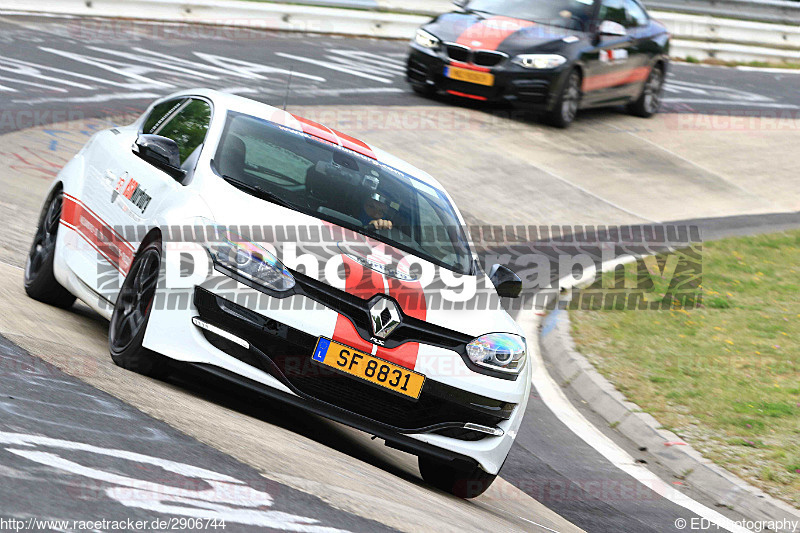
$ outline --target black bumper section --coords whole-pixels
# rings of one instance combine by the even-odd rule
[[[310,361],[318,338],[253,312],[246,308],[199,287],[195,291],[195,303],[201,319],[247,341],[250,345],[249,349],[205,330],[201,330],[210,343],[230,356],[272,375],[300,397],[288,395],[248,380],[248,385],[273,396],[277,393],[302,407],[342,423],[384,438],[394,447],[409,446],[420,441],[401,436],[410,433],[435,433],[463,440],[479,440],[486,437],[485,433],[463,429],[465,422],[492,427],[511,417],[515,405],[483,397],[427,379],[418,401],[396,395],[368,382],[342,374]],[[211,366],[209,370],[239,382],[245,379]]]
[[[464,468],[474,468],[478,462],[469,457],[434,446],[387,428],[383,425],[330,405],[305,398],[291,395],[214,366],[205,364],[192,364],[191,366],[259,393],[300,408],[306,411],[371,434],[384,440],[386,446],[414,455],[435,458],[441,461],[457,463]]]

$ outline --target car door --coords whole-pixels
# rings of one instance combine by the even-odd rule
[[[180,194],[183,184],[162,170],[139,158],[133,148],[140,132],[166,136],[176,141],[181,151],[181,162],[185,170],[194,161],[205,139],[211,116],[211,105],[203,99],[182,98],[156,105],[144,122],[142,129],[130,128],[117,128],[99,133],[87,155],[86,177],[81,196],[81,204],[78,208],[86,225],[81,233],[89,233],[88,241],[94,240],[88,254],[83,254],[88,261],[76,260],[77,265],[70,265],[83,282],[112,302],[121,277],[127,273],[139,243],[148,230],[153,227],[161,204],[172,194]]]
[[[630,71],[626,77],[627,84],[624,88],[624,94],[632,99],[638,98],[642,91],[643,86],[650,72],[652,58],[660,53],[660,45],[654,41],[650,24],[650,19],[642,5],[636,0],[625,0],[625,7],[628,21],[627,30],[631,41],[629,49],[629,65]]]
[[[626,35],[606,35],[598,32],[595,48],[588,54],[585,62],[587,70],[583,81],[584,103],[588,105],[598,105],[611,104],[625,98],[627,84],[626,79],[631,68],[631,39],[626,30]],[[617,24],[626,29],[629,23],[625,4],[626,0],[602,0],[598,15],[598,28],[602,27],[603,21],[609,21]]]

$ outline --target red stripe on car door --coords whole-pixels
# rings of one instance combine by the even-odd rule
[[[64,194],[61,221],[76,232],[124,275],[129,270],[133,257],[133,247],[117,233],[103,220],[74,197]]]
[[[605,74],[590,76],[584,79],[582,86],[584,92],[633,83],[646,80],[650,73],[650,67],[636,67],[636,68]]]
[[[110,226],[71,196],[65,194],[63,206],[61,210],[61,222],[76,232],[108,261],[115,268],[123,275],[127,274],[133,259],[133,252],[130,244],[119,237]]]

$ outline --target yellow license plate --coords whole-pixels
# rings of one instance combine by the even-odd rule
[[[456,80],[487,86],[493,86],[495,81],[495,77],[492,73],[481,72],[450,66],[445,68],[445,76]]]
[[[359,351],[326,338],[320,337],[312,357],[314,361],[403,395],[416,399],[419,397],[425,380],[425,376],[374,356]]]

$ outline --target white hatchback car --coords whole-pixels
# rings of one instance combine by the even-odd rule
[[[492,483],[507,457],[524,414],[531,387],[531,365],[526,363],[526,343],[518,324],[501,308],[499,296],[519,296],[521,280],[503,266],[482,267],[457,209],[438,182],[425,173],[384,152],[337,131],[261,103],[209,90],[180,92],[155,102],[135,124],[98,132],[60,172],[45,201],[25,272],[25,287],[31,298],[68,308],[78,297],[110,321],[110,351],[115,364],[157,378],[188,364],[384,439],[387,445],[417,455],[423,479],[462,497],[477,497]]]

